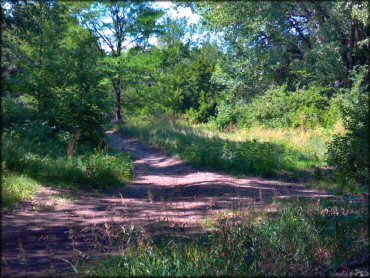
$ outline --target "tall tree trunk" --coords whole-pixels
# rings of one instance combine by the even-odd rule
[[[348,62],[349,60],[348,71],[349,71],[353,70],[354,64],[354,60],[353,51],[355,44],[355,20],[352,20],[351,23],[351,28],[349,41],[349,45]],[[349,88],[352,88],[353,83],[351,79],[349,81]]]
[[[343,32],[341,32],[341,36],[342,40],[341,38],[342,48],[345,49],[346,49],[348,44],[348,40],[346,34]],[[343,59],[345,63],[347,70],[349,69],[349,60],[347,54],[348,53],[344,51],[342,52],[343,58]]]
[[[39,11],[40,15],[39,28],[40,33],[39,48],[39,54],[38,52],[39,59],[39,63],[38,65],[39,71],[42,71],[43,63],[43,59],[44,39],[44,29],[43,31],[44,23],[44,14],[43,3],[39,3]],[[40,113],[43,109],[42,97],[42,93],[40,88],[38,88],[37,95],[38,112]],[[41,72],[42,73],[42,77],[41,77],[43,80],[43,73]]]
[[[369,84],[370,82],[370,27],[369,25],[366,31],[366,38],[368,42],[367,45],[367,55],[365,64],[368,66],[368,71],[367,75],[365,79],[367,84]],[[370,102],[370,99],[369,100]]]
[[[118,79],[114,80],[113,81],[114,88],[116,96],[116,107],[115,114],[116,120],[117,122],[121,122],[122,120],[121,101],[122,103],[122,89],[121,78],[119,77]]]
[[[116,91],[116,102],[117,100],[116,109],[116,120],[117,122],[121,122],[122,117],[121,112],[121,92],[119,88],[117,88]]]

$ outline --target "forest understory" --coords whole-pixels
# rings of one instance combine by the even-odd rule
[[[53,0],[1,1],[1,48],[2,68],[1,91],[1,149],[2,277],[84,276],[109,277],[136,276],[247,276],[340,277],[369,276],[369,243],[368,226],[369,194],[369,85],[370,44],[369,3],[365,1],[313,2],[160,2],[73,2]]]

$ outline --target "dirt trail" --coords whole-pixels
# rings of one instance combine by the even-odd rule
[[[45,189],[37,198],[11,213],[2,215],[2,275],[7,276],[21,276],[70,275],[73,271],[73,265],[90,250],[91,236],[84,237],[82,231],[90,227],[107,227],[105,223],[141,226],[149,233],[158,232],[162,233],[173,232],[196,231],[201,221],[222,210],[246,207],[252,202],[258,207],[264,207],[270,204],[273,196],[280,198],[289,198],[297,196],[318,197],[327,197],[325,193],[309,189],[303,184],[281,182],[256,178],[236,178],[232,176],[218,173],[199,171],[184,162],[164,155],[158,151],[142,145],[135,139],[110,131],[111,146],[116,149],[131,152],[135,165],[135,177],[133,182],[124,188],[101,193],[80,192],[71,200],[62,197],[69,194],[60,190]],[[72,231],[79,236],[74,237]]]

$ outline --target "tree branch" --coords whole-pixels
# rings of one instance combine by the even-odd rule
[[[308,38],[305,36],[304,36],[303,32],[298,25],[296,21],[292,18],[288,18],[288,20],[292,26],[292,27],[296,28],[295,29],[298,33],[301,38],[307,45],[310,50],[312,48],[309,38]]]

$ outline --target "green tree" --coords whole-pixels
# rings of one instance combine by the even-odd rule
[[[97,39],[88,31],[81,27],[70,6],[64,3],[53,1],[40,1],[26,2],[7,2],[5,7],[3,28],[4,32],[4,90],[1,94],[10,100],[19,99],[16,105],[38,110],[36,119],[43,122],[57,130],[74,134],[80,134],[80,140],[98,143],[103,133],[104,113],[107,107],[106,87],[103,83],[104,76],[100,64],[102,56],[97,47]],[[14,117],[10,115],[18,110],[14,106],[6,111],[6,119],[20,123],[16,118],[21,114]],[[29,120],[26,115],[21,121]]]
[[[203,16],[203,24],[210,30],[217,31],[225,40],[225,47],[230,55],[232,63],[225,66],[225,70],[231,73],[236,83],[240,84],[246,95],[252,96],[258,93],[262,93],[272,85],[279,85],[287,83],[291,90],[313,83],[323,86],[340,87],[352,85],[348,73],[357,65],[364,65],[369,58],[367,54],[369,49],[368,3],[355,1],[345,2],[301,2],[272,2],[232,2],[228,4],[218,2],[194,4],[194,9]]]
[[[80,14],[83,24],[100,39],[99,47],[102,52],[107,51],[110,58],[117,61],[108,64],[111,68],[114,64],[116,66],[109,70],[112,84],[115,92],[116,120],[120,122],[122,118],[121,105],[124,92],[123,91],[124,86],[123,81],[123,70],[120,57],[126,49],[134,44],[144,50],[148,45],[148,40],[151,35],[160,31],[160,27],[156,22],[162,16],[162,12],[153,8],[150,3],[138,2],[140,3],[121,2],[111,1],[104,3],[93,3],[87,8],[82,8]]]
[[[58,55],[59,45],[68,27],[68,12],[66,6],[57,4],[55,1],[39,1],[29,2],[7,2],[8,6],[6,10],[4,21],[4,62],[7,66],[5,70],[8,74],[6,75],[4,88],[10,89],[7,93],[11,92],[16,95],[27,94],[35,99],[39,113],[47,115],[50,104],[53,100],[52,93],[49,89],[55,85],[55,80],[53,77],[57,75],[57,69],[53,64]],[[14,55],[5,54],[14,51]]]

